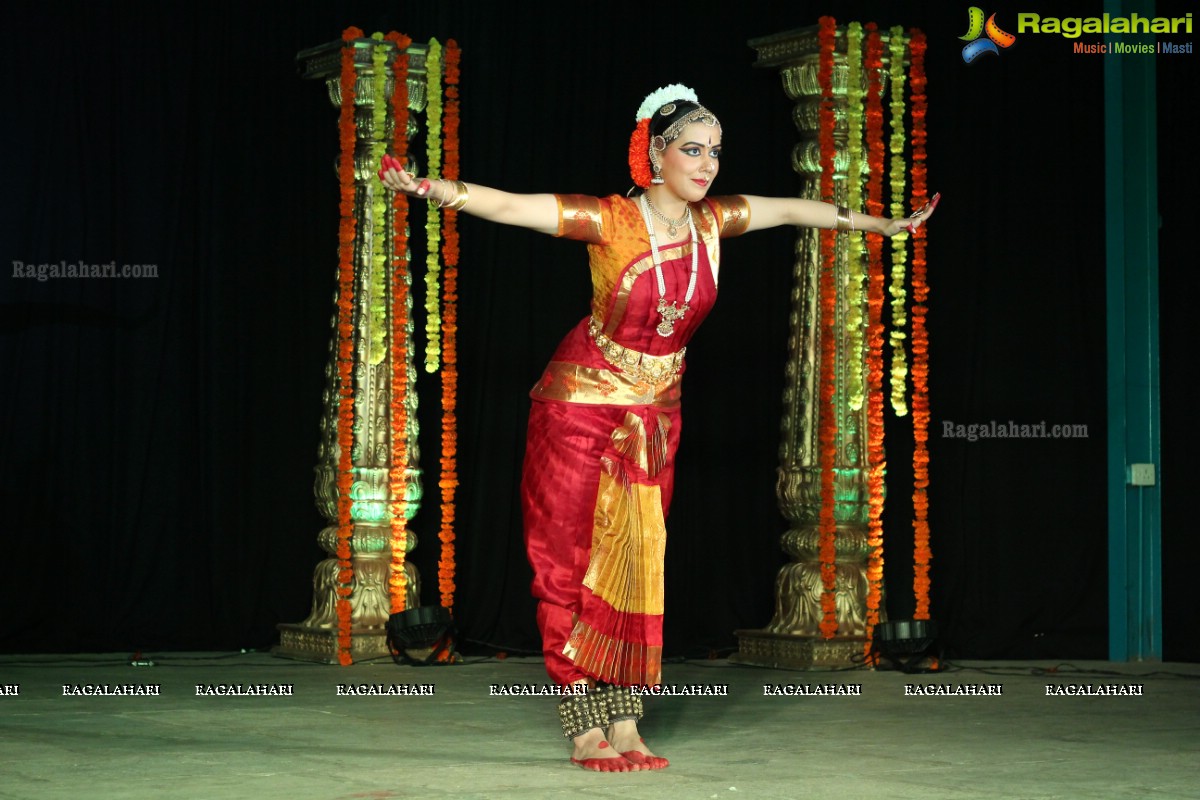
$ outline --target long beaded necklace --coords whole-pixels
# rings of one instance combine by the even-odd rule
[[[665,337],[673,335],[675,322],[684,318],[685,313],[690,309],[690,303],[695,291],[698,272],[698,243],[694,223],[689,212],[686,216],[691,239],[692,255],[690,277],[682,307],[678,307],[678,300],[672,302],[668,306],[665,296],[666,287],[661,265],[661,257],[657,244],[657,239],[647,196],[643,193],[640,198],[641,211],[648,231],[657,284],[659,299],[657,310],[662,319],[656,328],[658,335]]]

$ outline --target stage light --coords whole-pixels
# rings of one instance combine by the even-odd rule
[[[930,665],[935,662],[934,646],[937,638],[937,626],[933,620],[892,620],[875,625],[874,631],[872,649],[877,656],[888,661],[895,668],[908,673],[936,671]]]
[[[460,660],[455,651],[456,630],[450,612],[442,606],[422,606],[390,615],[386,625],[388,645],[397,664],[427,665],[456,663]]]

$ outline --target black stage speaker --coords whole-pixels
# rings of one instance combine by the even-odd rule
[[[423,606],[390,615],[386,626],[388,643],[395,663],[420,666],[458,663],[460,659],[455,651],[456,631],[453,620],[448,610],[441,606]]]

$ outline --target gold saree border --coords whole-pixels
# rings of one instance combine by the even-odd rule
[[[658,686],[661,682],[662,646],[630,642],[605,635],[578,621],[562,653],[587,674],[596,676],[598,680],[624,686]]]
[[[590,561],[582,584],[618,612],[662,616],[664,607],[664,579],[663,568],[667,535],[661,503],[661,488],[656,485],[639,483],[631,479],[621,463],[604,458],[604,470],[601,476],[593,520],[593,531]],[[643,449],[640,460],[647,460]]]
[[[672,375],[668,379],[656,384],[625,373],[589,367],[562,361],[550,361],[542,377],[531,391],[531,396],[538,399],[589,405],[624,406],[651,406],[667,409],[679,407],[681,395],[681,380],[679,375]]]

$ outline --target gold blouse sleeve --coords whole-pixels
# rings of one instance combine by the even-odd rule
[[[750,206],[743,196],[719,196],[711,198],[720,218],[719,237],[728,238],[741,235],[746,231],[750,221]]]
[[[585,195],[555,195],[558,204],[559,218],[557,236],[564,238],[592,243],[602,243],[604,236],[601,203],[599,198]]]

